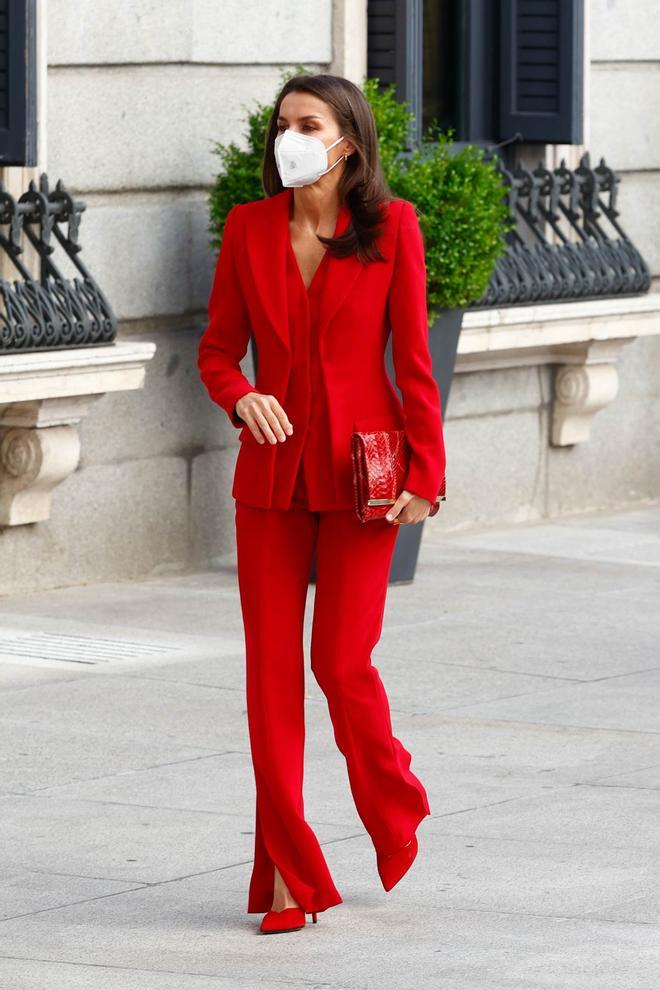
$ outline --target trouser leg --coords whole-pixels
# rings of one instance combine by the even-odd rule
[[[318,526],[317,516],[303,508],[284,510],[260,509],[236,501],[236,528],[238,579],[245,634],[247,710],[250,741],[256,788],[255,854],[248,895],[248,912],[269,911],[273,898],[275,865],[292,895],[305,911],[321,911],[343,900],[333,882],[316,836],[305,819],[302,790],[304,741],[304,669],[303,636],[304,612],[313,550]]]
[[[377,668],[371,661],[371,654],[381,635],[391,561],[398,529],[382,519],[361,524],[354,511],[321,512],[317,545],[317,570],[311,648],[311,667],[327,699],[336,742],[346,759],[350,785],[358,813],[371,837],[377,852],[387,854],[407,843],[421,821],[430,811],[426,792],[421,782],[410,769],[411,755],[393,733],[388,698]]]

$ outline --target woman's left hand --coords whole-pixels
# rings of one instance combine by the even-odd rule
[[[423,521],[429,514],[432,504],[429,500],[403,489],[396,501],[387,512],[385,519],[393,525],[416,523]]]

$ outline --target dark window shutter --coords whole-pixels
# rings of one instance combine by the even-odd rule
[[[368,77],[378,77],[384,87],[397,81],[396,21],[395,0],[369,0],[367,9],[368,51]]]
[[[523,142],[581,143],[583,139],[583,47],[584,19],[583,0],[502,0],[501,15],[501,39],[500,140],[511,138],[519,131]]]
[[[33,166],[37,164],[36,90],[36,0],[0,0],[0,165]]]
[[[422,101],[422,0],[367,0],[367,77],[372,78],[377,77],[384,88],[394,82],[397,99],[408,103],[408,107],[415,115],[411,137],[411,141],[417,141],[421,133]]]

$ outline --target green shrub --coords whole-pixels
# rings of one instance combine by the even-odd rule
[[[456,152],[453,146],[453,129],[442,132],[434,121],[426,130],[420,147],[406,153],[409,122],[414,116],[395,98],[393,84],[382,92],[378,91],[378,80],[368,79],[363,87],[376,118],[384,172],[392,194],[415,203],[425,241],[427,272],[427,296],[430,320],[441,307],[464,307],[481,296],[487,287],[495,262],[506,246],[505,233],[510,227],[505,184],[496,169],[494,159],[486,159],[484,149],[469,143]]]

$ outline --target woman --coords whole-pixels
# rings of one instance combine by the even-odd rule
[[[411,755],[392,733],[388,698],[370,654],[380,637],[390,566],[399,525],[421,523],[438,496],[446,465],[440,402],[429,355],[424,242],[412,202],[390,197],[379,162],[374,116],[361,90],[345,78],[320,73],[291,78],[280,92],[268,127],[262,177],[267,198],[234,206],[227,216],[209,304],[209,322],[199,344],[198,368],[211,398],[225,410],[241,441],[234,478],[238,579],[246,646],[247,715],[256,788],[256,831],[247,912],[265,912],[259,932],[291,931],[304,927],[306,913],[316,914],[342,901],[303,808],[304,690],[303,620],[312,558],[316,550],[316,582],[310,666],[326,697],[338,747],[344,755],[357,811],[373,842],[380,879],[388,891],[402,878],[417,854],[416,826],[430,811],[424,787],[410,769]],[[386,517],[362,523],[355,511],[349,440],[354,429],[405,429],[412,450],[403,489]],[[239,369],[252,333],[259,353],[254,385]],[[390,331],[400,401],[386,373],[384,353]]]

